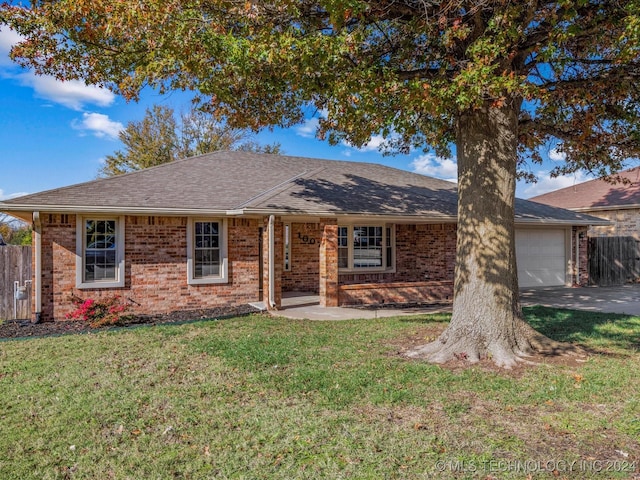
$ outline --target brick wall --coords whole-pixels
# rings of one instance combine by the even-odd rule
[[[47,321],[55,318],[64,319],[64,314],[71,310],[72,305],[70,301],[71,295],[75,293],[76,273],[75,267],[76,261],[75,253],[76,245],[76,215],[60,214],[41,214],[42,231],[41,242],[42,264],[42,312],[41,321]],[[35,269],[35,251],[32,253]],[[34,307],[33,316],[36,313]]]
[[[363,283],[434,281],[452,280],[455,262],[456,226],[452,224],[436,225],[405,225],[399,224],[395,226],[396,244],[396,272],[339,274],[340,285]],[[323,232],[321,223],[291,223],[291,271],[283,271],[282,291],[297,291],[318,292],[320,247]]]
[[[320,260],[319,283],[320,305],[324,307],[334,307],[339,305],[339,299],[338,288],[339,284],[338,265],[338,226],[336,220],[330,220],[320,225],[324,228],[320,248]]]
[[[589,236],[630,236],[640,240],[640,208],[633,209],[601,210],[590,212],[585,212],[591,215],[612,221],[614,225],[608,226],[594,226],[590,227],[588,232]]]
[[[400,224],[395,226],[396,244],[396,272],[368,273],[352,273],[340,275],[340,285],[346,285],[364,283],[423,282],[428,281],[449,281],[453,279],[456,253],[456,225],[452,224],[404,225]]]
[[[228,219],[228,284],[188,285],[186,268],[187,252],[186,235],[187,217],[129,216],[125,217],[125,288],[75,289],[76,281],[75,255],[76,247],[76,215],[44,214],[42,220],[42,321],[63,320],[66,314],[72,310],[71,295],[83,298],[96,298],[118,294],[135,302],[134,311],[138,313],[167,313],[172,311],[211,308],[226,305],[236,305],[258,300],[259,274],[259,220]]]
[[[453,298],[453,281],[427,281],[425,282],[396,282],[384,284],[365,284],[343,285],[339,286],[339,305],[385,304],[428,303],[450,302]]]
[[[282,286],[284,291],[296,291],[313,292],[318,293],[319,285],[319,262],[320,246],[323,232],[319,223],[291,223],[290,248],[290,271],[283,271],[282,280]]]

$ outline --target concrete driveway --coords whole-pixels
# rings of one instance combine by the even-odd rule
[[[634,284],[611,287],[581,287],[577,288],[565,287],[554,287],[522,289],[520,297],[522,306],[540,305],[558,308],[616,313],[640,316],[640,285]]]

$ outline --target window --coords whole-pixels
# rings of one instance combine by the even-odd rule
[[[224,220],[190,219],[188,223],[188,232],[187,236],[188,246],[187,266],[188,274],[188,283],[193,284],[220,283],[227,283],[226,234],[226,226]]]
[[[383,227],[379,226],[353,226],[353,268],[379,268],[383,266],[383,257],[382,253],[383,247],[383,237],[382,233]]]
[[[390,270],[394,268],[394,250],[393,226],[373,225],[338,226],[338,267],[343,270],[355,271],[362,270]]]
[[[76,284],[78,288],[115,287],[124,287],[124,227],[124,217],[109,218],[93,217],[78,217],[77,228]]]
[[[284,256],[283,254],[284,262],[284,271],[290,271],[291,269],[291,224],[284,224]]]
[[[338,228],[338,267],[344,269],[349,268],[349,242],[348,227],[340,226]]]

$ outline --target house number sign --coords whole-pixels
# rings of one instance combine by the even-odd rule
[[[315,238],[311,237],[311,238],[307,235],[302,235],[299,231],[298,233],[298,237],[301,241],[304,244],[308,244],[312,245],[316,243],[316,242]]]

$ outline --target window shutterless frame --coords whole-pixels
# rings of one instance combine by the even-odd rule
[[[188,284],[192,285],[228,283],[227,229],[227,220],[220,218],[189,218],[187,223],[187,276]]]
[[[125,216],[76,215],[76,288],[109,288],[124,287],[125,283]]]
[[[395,271],[395,229],[393,224],[370,224],[365,221],[352,224],[338,226],[338,265],[340,273],[390,272]]]

